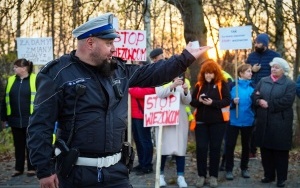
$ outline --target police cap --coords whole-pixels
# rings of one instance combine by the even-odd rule
[[[116,32],[116,31],[113,27],[113,14],[111,13],[106,13],[98,17],[94,18],[74,29],[72,33],[76,39],[77,38],[79,40],[84,39],[90,37],[96,37],[106,39],[111,39],[118,38],[119,36]]]

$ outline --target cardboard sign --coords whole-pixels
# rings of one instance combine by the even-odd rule
[[[223,50],[228,50],[243,49],[247,49],[252,48],[252,39],[251,35],[252,27],[250,26],[242,26],[240,27],[236,27],[220,28],[219,31],[219,37],[220,49]]]
[[[148,95],[145,96],[144,115],[144,127],[159,126],[174,125],[178,125],[179,123],[179,119],[180,97],[180,93],[176,92],[174,94],[166,98],[159,98],[156,94]]]
[[[114,41],[114,44],[116,48],[116,52],[113,55],[121,58],[126,60],[137,61],[146,61],[147,57],[146,46],[146,31],[140,30],[120,30],[116,32],[119,34],[120,38],[116,38]]]
[[[18,58],[24,58],[33,62],[34,65],[44,65],[50,61],[53,60],[53,48],[52,37],[47,37],[43,38],[17,38],[17,52]]]

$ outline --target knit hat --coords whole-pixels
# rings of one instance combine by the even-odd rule
[[[163,52],[162,48],[157,48],[153,50],[152,50],[149,55],[151,57],[149,58],[154,58],[159,55],[162,54],[163,54]]]
[[[265,33],[261,33],[263,34],[259,34],[256,39],[257,44],[258,43],[262,43],[264,45],[262,46],[268,47],[269,41],[269,36]]]
[[[284,71],[284,74],[287,75],[288,75],[289,71],[290,71],[290,67],[287,61],[282,58],[278,57],[274,57],[276,58],[273,58],[272,62],[270,62],[270,66],[276,65],[275,64],[280,66]]]

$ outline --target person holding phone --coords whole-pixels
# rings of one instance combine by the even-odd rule
[[[192,100],[190,105],[196,108],[197,112],[195,116],[196,120],[195,134],[196,142],[196,148],[197,168],[199,177],[196,181],[196,186],[201,187],[203,186],[207,177],[207,161],[208,149],[209,151],[209,176],[208,182],[211,187],[217,187],[218,183],[217,179],[218,175],[220,159],[221,147],[227,124],[229,120],[229,116],[230,94],[226,79],[222,73],[220,66],[213,60],[209,59],[202,64],[201,69],[198,75],[198,81],[192,94]]]
[[[176,92],[179,92],[180,96],[179,117],[179,125],[165,126],[163,127],[162,144],[161,155],[162,153],[161,160],[161,164],[160,168],[161,172],[160,179],[160,186],[166,186],[167,184],[165,180],[164,171],[166,160],[168,155],[174,155],[176,160],[177,172],[178,177],[177,179],[177,183],[180,188],[188,187],[184,177],[185,158],[187,146],[188,139],[188,135],[189,123],[188,116],[186,112],[186,108],[191,101],[191,95],[189,90],[190,86],[188,81],[184,82],[184,76],[181,74],[180,76],[176,77],[173,81],[168,84],[155,88],[156,93],[158,97],[163,98],[168,97],[172,95]],[[156,139],[158,139],[158,127],[156,127]],[[158,140],[155,142],[158,143]]]

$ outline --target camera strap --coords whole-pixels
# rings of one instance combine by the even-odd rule
[[[76,112],[76,108],[77,102],[80,96],[81,96],[85,93],[86,89],[86,86],[81,84],[77,84],[76,87],[76,95],[74,104],[74,108],[72,120],[71,125],[72,126],[71,129],[69,137],[67,142],[67,146],[70,146],[70,144],[74,135],[75,131],[75,126]]]

